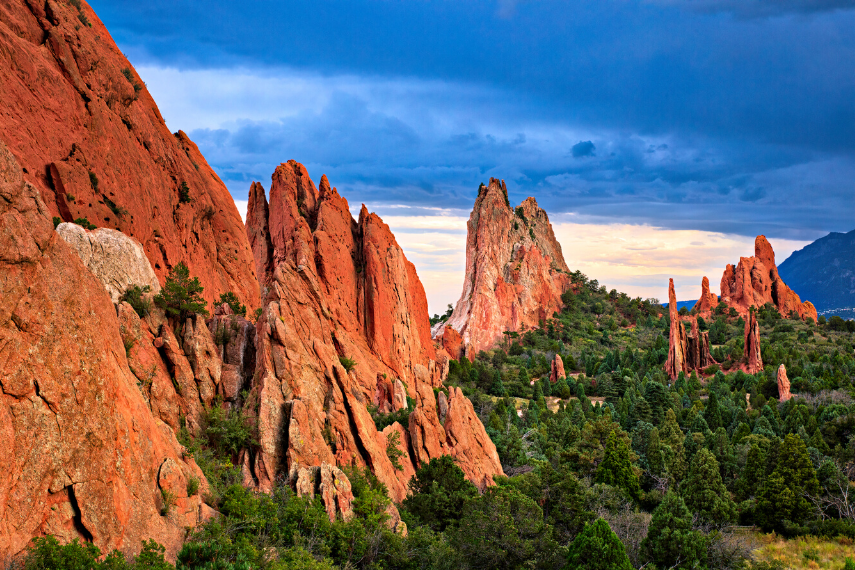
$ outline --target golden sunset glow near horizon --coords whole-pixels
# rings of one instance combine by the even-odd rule
[[[750,236],[695,230],[678,230],[652,226],[615,223],[581,223],[571,214],[550,215],[554,233],[561,247],[566,262],[571,271],[579,270],[609,289],[616,289],[633,297],[654,298],[666,303],[669,279],[674,278],[678,301],[695,300],[700,296],[702,277],[709,277],[711,292],[718,294],[721,277],[727,263],[737,264],[740,258],[754,255],[754,236]],[[448,304],[455,305],[461,293],[465,271],[467,222],[469,213],[458,210],[431,208],[433,215],[407,215],[408,206],[377,205],[378,213],[391,230],[408,259],[414,264],[425,290],[431,315],[444,313]],[[804,241],[768,238],[773,247],[779,265],[794,251],[811,242]],[[246,201],[235,201],[241,216],[246,215]],[[357,219],[360,205],[351,204],[351,214]],[[376,211],[367,204],[369,211]]]

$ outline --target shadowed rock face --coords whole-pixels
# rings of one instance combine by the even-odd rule
[[[438,361],[430,336],[426,297],[413,265],[407,260],[386,224],[362,207],[358,222],[352,218],[347,201],[322,177],[317,190],[304,166],[292,160],[279,166],[273,174],[269,205],[261,184],[252,184],[246,230],[251,242],[265,306],[257,325],[255,380],[246,406],[258,406],[260,449],[245,460],[246,475],[261,489],[270,489],[278,475],[286,474],[295,482],[307,467],[354,464],[371,468],[397,502],[404,498],[408,479],[419,465],[442,454],[453,454],[468,477],[481,487],[491,484],[493,475],[503,472],[495,449],[468,400],[459,391],[449,390],[448,412],[441,423],[433,388],[441,387],[448,363]],[[377,432],[367,407],[391,411],[405,405],[408,397],[413,403],[408,425]],[[392,433],[399,433],[402,469],[393,468],[386,451]]]
[[[536,326],[562,308],[561,296],[570,286],[569,272],[545,210],[539,208],[534,198],[527,198],[516,210],[509,207],[505,182],[491,178],[489,186],[482,187],[468,222],[466,271],[462,294],[445,326],[453,328],[460,333],[467,354],[474,354],[500,343],[505,330],[515,331]],[[436,335],[443,334],[438,328]]]
[[[737,266],[727,265],[722,277],[720,288],[722,301],[745,316],[751,306],[759,308],[769,302],[776,307],[782,316],[787,316],[794,311],[802,320],[809,317],[817,321],[817,310],[810,301],[802,302],[798,295],[785,284],[778,274],[773,250],[767,239],[761,235],[755,239],[755,255],[751,257],[741,257]]]
[[[0,135],[23,169],[24,179],[39,191],[47,207],[48,219],[56,216],[67,222],[83,216],[96,226],[116,229],[139,241],[161,283],[171,268],[183,260],[205,288],[204,296],[209,303],[231,289],[251,310],[259,305],[254,266],[241,218],[227,189],[184,132],[170,133],[148,91],[90,7],[83,1],[80,9],[93,26],[81,25],[77,9],[67,2],[20,0],[0,4]],[[179,189],[186,182],[189,201],[181,202]]]
[[[94,541],[102,549],[138,550],[142,539],[155,538],[174,556],[184,537],[184,527],[197,525],[202,507],[199,496],[187,497],[186,485],[189,476],[201,479],[203,493],[207,484],[195,463],[184,455],[169,425],[155,419],[129,365],[115,308],[102,283],[87,270],[77,253],[54,231],[49,210],[35,187],[23,180],[22,171],[7,148],[0,142],[0,367],[0,512],[0,559],[21,552],[33,537],[51,533],[65,541],[77,538]],[[160,516],[161,489],[173,493],[177,502],[170,516]]]

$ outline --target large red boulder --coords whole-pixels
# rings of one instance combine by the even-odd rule
[[[546,212],[538,206],[534,198],[528,198],[514,210],[510,206],[504,181],[491,178],[489,185],[481,187],[468,223],[465,276],[462,294],[444,328],[452,327],[461,334],[467,355],[494,347],[501,342],[505,331],[519,331],[537,326],[562,308],[561,295],[571,286],[569,272]]]
[[[260,305],[251,252],[240,216],[228,190],[184,132],[170,133],[143,81],[113,41],[106,28],[86,2],[16,0],[0,4],[0,136],[21,165],[25,180],[36,188],[44,200],[49,218],[55,216],[66,222],[85,217],[95,226],[116,229],[140,242],[161,283],[171,268],[183,261],[200,280],[209,303],[230,289],[251,309]],[[92,24],[82,25],[80,14]]]

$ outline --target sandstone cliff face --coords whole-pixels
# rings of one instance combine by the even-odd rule
[[[254,266],[241,219],[227,189],[184,133],[170,133],[144,84],[112,40],[106,29],[85,1],[79,11],[92,23],[91,27],[82,24],[76,7],[62,1],[15,0],[0,3],[0,135],[22,167],[25,179],[39,190],[50,214],[68,222],[83,216],[96,226],[117,229],[139,241],[161,282],[170,269],[183,260],[205,288],[204,294],[209,303],[231,289],[250,309],[259,306]],[[181,201],[181,184],[186,184],[189,201]]]
[[[489,186],[482,187],[468,222],[466,270],[462,294],[444,328],[451,327],[460,333],[467,354],[474,354],[500,343],[504,330],[516,331],[536,326],[561,308],[561,294],[570,287],[569,272],[545,211],[539,208],[534,198],[529,198],[513,210],[507,200],[507,190],[503,181],[491,178]]]
[[[54,232],[50,212],[34,186],[24,181],[22,170],[4,144],[0,143],[0,378],[0,524],[0,559],[22,551],[32,537],[50,533],[65,541],[76,537],[93,541],[103,549],[138,550],[142,539],[153,538],[166,545],[173,555],[184,538],[184,527],[197,524],[202,506],[199,495],[187,497],[186,482],[190,476],[205,480],[193,460],[185,457],[170,427],[152,417],[123,347],[116,310],[102,283],[88,271],[78,255]],[[161,490],[172,492],[178,500],[169,516],[161,516]]]
[[[680,372],[688,374],[694,371],[700,374],[705,368],[715,363],[710,353],[709,336],[708,331],[700,331],[696,316],[681,317],[678,312],[673,279],[669,279],[669,316],[670,320],[669,343],[669,351],[665,366],[667,375],[673,380],[677,378]],[[686,332],[686,324],[690,325],[690,332]]]
[[[755,239],[755,255],[751,257],[741,257],[737,266],[727,265],[722,277],[720,288],[722,301],[746,317],[750,306],[760,308],[769,302],[777,307],[781,315],[787,317],[791,312],[795,312],[803,319],[810,317],[816,322],[818,313],[812,303],[808,301],[802,302],[798,295],[785,284],[778,274],[774,252],[767,239],[761,235]]]
[[[363,207],[357,222],[352,218],[347,201],[322,177],[317,190],[304,166],[292,161],[279,166],[273,174],[269,205],[261,185],[253,184],[246,229],[254,254],[266,306],[257,324],[255,377],[247,406],[258,406],[260,449],[244,459],[247,476],[261,489],[270,489],[278,475],[286,474],[295,482],[304,468],[354,464],[371,468],[397,502],[405,498],[407,481],[419,464],[446,453],[455,456],[469,479],[482,487],[502,472],[497,452],[465,396],[451,389],[445,421],[440,422],[433,388],[441,386],[448,364],[439,362],[430,338],[426,296],[414,269],[381,219]],[[408,425],[377,432],[367,407],[390,411],[406,405],[408,397],[413,403]],[[394,469],[385,451],[393,430],[400,434],[402,470]]]

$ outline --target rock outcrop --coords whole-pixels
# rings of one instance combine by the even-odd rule
[[[118,548],[128,551],[138,550],[143,539],[152,538],[165,545],[173,556],[183,540],[186,528],[198,523],[202,504],[199,494],[187,497],[187,480],[192,476],[201,480],[203,493],[207,484],[193,460],[184,456],[171,428],[151,415],[125,353],[117,313],[102,283],[86,268],[78,255],[54,230],[50,211],[33,185],[24,181],[22,170],[6,146],[0,144],[0,342],[0,476],[0,560],[22,551],[33,537],[52,533],[65,541],[75,538],[92,541],[104,550]],[[176,498],[174,507],[163,515],[162,491],[171,493]],[[3,99],[11,87],[4,79]],[[0,8],[4,18],[9,8]]]
[[[798,295],[785,284],[778,274],[774,252],[766,237],[762,235],[755,239],[755,255],[751,257],[742,257],[736,267],[728,264],[723,274],[720,287],[721,300],[745,317],[752,306],[759,308],[768,303],[774,305],[782,316],[787,317],[793,312],[803,319],[810,318],[817,322],[817,309],[808,301],[802,302]]]
[[[700,373],[707,367],[715,363],[710,353],[709,336],[708,331],[700,331],[696,316],[681,317],[678,312],[673,279],[669,279],[669,316],[670,320],[669,339],[669,351],[665,366],[666,372],[672,380],[676,379],[681,372],[688,374],[694,371]],[[686,323],[690,324],[690,332],[686,332]]]
[[[698,300],[691,311],[694,314],[702,316],[710,314],[717,306],[719,302],[718,296],[710,292],[709,285],[709,280],[705,275],[702,280],[702,291]]]
[[[754,310],[749,312],[745,320],[744,347],[744,358],[747,372],[752,375],[763,370],[763,364],[761,354],[759,331],[759,327]]]
[[[113,302],[117,303],[124,292],[131,286],[149,287],[152,294],[159,292],[160,284],[140,243],[116,230],[105,228],[88,231],[75,223],[60,223],[56,229],[57,233],[76,251],[85,265],[103,284]]]
[[[451,389],[444,423],[438,416],[434,388],[441,386],[448,365],[438,361],[430,336],[426,297],[413,265],[406,258],[386,225],[363,206],[358,221],[352,218],[347,201],[322,177],[317,190],[304,166],[293,161],[279,165],[273,175],[269,205],[261,185],[253,183],[246,224],[266,305],[257,324],[255,375],[246,406],[258,408],[259,449],[246,459],[246,469],[254,484],[263,491],[271,488],[278,476],[298,477],[301,469],[326,465],[369,466],[396,502],[405,498],[407,481],[419,464],[446,453],[455,457],[469,478],[482,487],[491,484],[493,475],[502,473],[498,455],[467,398]],[[368,408],[389,412],[406,405],[411,400],[408,426],[394,424],[382,432],[377,430]],[[398,433],[402,469],[394,467],[386,451],[393,432]]]
[[[562,357],[556,353],[551,363],[550,378],[550,382],[555,383],[561,378],[566,378]]]
[[[156,274],[163,281],[170,268],[183,261],[201,282],[209,304],[223,292],[232,291],[250,308],[258,307],[258,290],[252,257],[242,221],[228,190],[206,162],[194,143],[182,132],[170,133],[144,83],[112,40],[110,34],[86,2],[20,1],[0,3],[0,134],[22,167],[24,179],[37,189],[45,201],[50,217],[59,217],[64,223],[83,217],[96,226],[116,229],[140,242]],[[84,17],[91,25],[81,23]]]
[[[501,342],[504,330],[518,331],[537,326],[562,307],[561,295],[570,287],[571,281],[568,269],[546,213],[537,204],[534,198],[528,198],[514,210],[510,206],[504,181],[491,179],[489,185],[481,187],[468,223],[465,277],[461,296],[444,328],[452,327],[461,335],[466,355],[490,348]]]
[[[778,402],[786,402],[791,398],[790,387],[790,382],[787,376],[785,365],[781,364],[778,369],[777,374],[777,382],[779,395]]]

